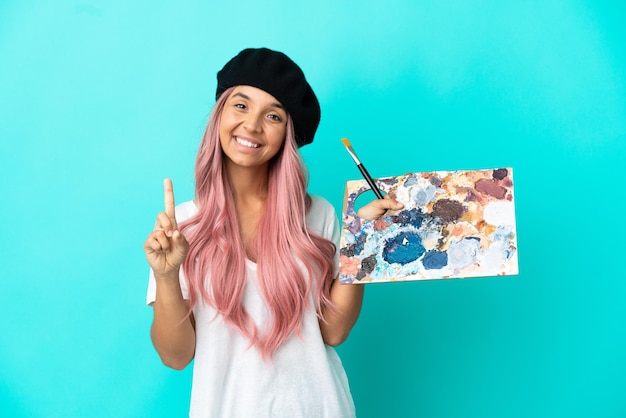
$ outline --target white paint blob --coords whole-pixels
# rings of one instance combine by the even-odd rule
[[[483,218],[488,224],[495,225],[513,225],[515,222],[515,211],[513,202],[505,201],[497,201],[495,202],[489,202],[484,209]]]

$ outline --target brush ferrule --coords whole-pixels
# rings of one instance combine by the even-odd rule
[[[349,153],[357,165],[360,165],[361,163],[351,146],[346,146],[346,148]]]

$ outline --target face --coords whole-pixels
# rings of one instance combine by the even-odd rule
[[[220,142],[228,164],[232,167],[267,168],[269,162],[280,150],[286,135],[287,112],[277,99],[261,89],[250,86],[237,86],[226,101],[222,112],[219,128]]]

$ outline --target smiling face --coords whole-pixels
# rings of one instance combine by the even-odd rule
[[[277,99],[261,89],[250,86],[237,86],[229,96],[222,111],[219,127],[220,143],[226,158],[226,163],[229,168],[239,167],[267,169],[269,161],[278,153],[286,137],[287,123],[287,112]]]

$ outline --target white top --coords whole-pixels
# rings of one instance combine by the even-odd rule
[[[190,417],[231,418],[334,418],[355,417],[355,410],[346,375],[335,349],[324,344],[314,308],[308,309],[304,314],[301,337],[293,336],[277,349],[272,360],[263,361],[261,354],[255,347],[249,347],[249,341],[235,329],[225,323],[212,307],[199,301],[193,311],[196,323],[196,342],[190,412]],[[340,231],[334,209],[324,198],[313,196],[312,205],[307,215],[307,226],[311,232],[333,241],[339,250]],[[257,282],[257,264],[246,259],[247,285],[244,294],[244,306],[259,328],[263,330],[269,319],[269,313]],[[176,207],[176,217],[179,224],[197,213],[197,208],[191,200]],[[146,303],[150,304],[155,301],[156,287],[154,277],[151,270]],[[181,284],[183,295],[187,299],[187,286],[181,271]],[[311,295],[310,306],[316,306]],[[335,264],[338,270],[338,252]]]

